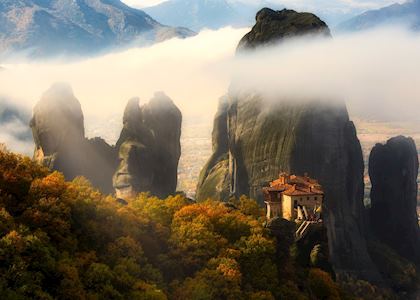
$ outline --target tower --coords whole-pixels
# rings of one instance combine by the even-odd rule
[[[282,217],[282,201],[281,197],[282,197],[281,193],[270,193],[270,197],[266,197],[266,202],[265,200],[267,215],[266,214],[267,220],[269,220],[276,217]]]

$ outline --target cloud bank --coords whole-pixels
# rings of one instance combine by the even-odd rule
[[[418,119],[418,109],[420,102],[420,36],[400,29],[382,29],[368,32],[339,36],[329,40],[309,39],[294,40],[275,47],[268,48],[245,57],[235,57],[236,44],[248,29],[225,28],[217,31],[204,31],[195,37],[183,40],[174,39],[146,48],[136,48],[121,52],[75,62],[55,61],[46,63],[32,62],[2,64],[5,68],[0,74],[0,94],[19,100],[19,104],[30,109],[50,85],[57,81],[63,81],[71,84],[77,97],[80,101],[87,120],[86,129],[103,136],[109,135],[111,124],[105,120],[111,115],[121,116],[129,97],[139,96],[143,103],[148,101],[156,91],[163,91],[175,101],[187,119],[191,117],[209,120],[214,115],[219,97],[227,92],[233,77],[242,89],[256,90],[277,102],[283,99],[318,99],[345,100],[351,113],[378,119]],[[0,140],[6,140],[16,126],[0,128]],[[102,119],[105,124],[90,130],[89,119]]]
[[[239,84],[240,89],[257,90],[268,98],[278,101],[282,99],[314,99],[346,101],[349,111],[356,115],[386,120],[420,120],[418,110],[420,103],[420,36],[402,29],[383,28],[378,30],[338,36],[333,39],[298,39],[279,46],[267,48],[262,51],[239,58],[236,62],[234,67],[236,80]]]
[[[241,37],[245,34],[246,29],[236,29],[226,28],[219,31],[204,31],[198,36],[184,40],[174,39],[146,48],[135,48],[121,52],[75,62],[58,61],[46,63],[28,62],[29,63],[3,64],[5,70],[0,73],[0,95],[8,95],[21,100],[28,106],[33,106],[47,88],[54,82],[58,81],[71,83],[76,96],[82,104],[83,111],[88,115],[100,115],[122,112],[128,99],[134,96],[139,96],[141,102],[147,102],[156,91],[163,91],[171,97],[185,114],[206,114],[215,108],[214,102],[226,91],[229,84],[230,71],[226,69],[234,54],[236,45]]]

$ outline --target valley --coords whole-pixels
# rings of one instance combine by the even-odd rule
[[[199,174],[203,165],[207,162],[212,150],[211,131],[212,133],[212,121],[210,117],[203,116],[199,117],[192,117],[186,116],[183,121],[182,129],[181,142],[182,151],[178,171],[178,185],[177,190],[185,192],[188,197],[194,198],[196,190]],[[392,137],[400,134],[412,137],[415,141],[417,145],[420,145],[420,122],[406,122],[396,121],[388,122],[364,119],[359,117],[352,117],[356,126],[359,139],[361,143],[364,158],[365,168],[365,203],[369,204],[370,183],[368,173],[368,164],[370,151],[375,144],[385,141]],[[104,120],[103,118],[87,117],[86,124],[86,135],[91,138],[96,136],[100,136],[110,143],[115,144],[122,126],[121,122],[122,116],[118,115],[112,115]]]

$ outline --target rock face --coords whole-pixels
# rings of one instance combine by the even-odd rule
[[[35,159],[52,169],[63,170],[68,178],[74,178],[80,171],[82,166],[79,162],[81,154],[80,150],[81,146],[84,142],[84,118],[79,101],[74,97],[73,92],[70,86],[63,84],[55,84],[47,91],[43,95],[40,101],[36,104],[31,122],[36,149],[35,150]]]
[[[387,141],[387,144],[378,144],[372,149],[369,160],[369,173],[372,184],[370,217],[373,230],[377,238],[392,248],[403,257],[417,264],[420,264],[420,233],[416,209],[417,203],[417,181],[419,164],[416,146],[412,139],[399,136]]]
[[[260,95],[253,93],[234,94],[230,92],[226,113],[228,143],[224,133],[215,129],[217,138],[215,144],[228,145],[228,152],[214,154],[203,171],[197,194],[199,200],[203,200],[203,190],[210,191],[207,186],[215,177],[219,179],[226,175],[229,180],[228,191],[215,193],[216,198],[229,193],[236,196],[247,195],[262,203],[263,199],[261,188],[284,172],[300,174],[308,173],[310,177],[318,179],[324,188],[325,196],[323,211],[324,221],[328,233],[330,260],[337,274],[349,274],[372,281],[379,281],[380,277],[367,252],[365,236],[365,216],[363,202],[363,192],[364,188],[363,175],[364,167],[361,147],[353,124],[349,119],[345,104],[338,102],[334,103],[319,101],[300,102],[293,99],[285,100],[279,95],[279,101],[267,101]],[[241,41],[239,49],[254,49],[256,45],[271,43],[285,37],[311,33],[314,29],[316,34],[329,35],[328,27],[314,15],[285,10],[277,12],[268,9],[264,9],[257,14],[257,23],[249,34]],[[229,160],[229,167],[214,169],[217,163],[226,162],[226,155]],[[219,110],[218,119],[222,115]]]
[[[39,102],[35,106],[31,123],[35,145],[34,159],[51,169],[60,171],[65,175],[66,179],[70,180],[78,176],[84,176],[90,180],[94,186],[98,187],[104,192],[108,193],[112,192],[112,175],[116,164],[115,153],[114,149],[101,139],[97,138],[92,140],[85,139],[84,124],[84,119],[80,104],[73,94],[71,87],[65,84],[55,84],[44,94]]]
[[[289,37],[295,37],[309,34],[313,35],[330,36],[330,31],[326,23],[313,14],[309,13],[299,13],[292,10],[284,9],[280,11],[275,11],[268,8],[264,8],[257,13],[256,18],[256,23],[250,32],[243,37],[239,43],[238,49],[252,49],[277,42]]]
[[[177,171],[181,150],[180,141],[182,117],[181,112],[167,96],[162,93],[158,93],[149,103],[140,107],[139,104],[139,99],[135,98],[130,100],[125,111],[123,120],[124,126],[116,146],[119,150],[119,159],[120,163],[117,171],[114,176],[114,186],[118,197],[123,199],[129,197],[138,192],[149,191],[154,195],[164,198],[175,192],[177,184]]]
[[[218,110],[214,120],[212,136],[212,143],[213,153],[212,155],[200,173],[196,198],[204,200],[211,197],[216,200],[225,200],[229,198],[230,190],[229,183],[230,185],[229,168],[228,141],[228,130],[227,126],[228,108],[228,99],[224,98],[221,98],[219,104]]]
[[[74,96],[71,87],[65,84],[55,84],[45,93],[35,107],[31,124],[35,145],[34,159],[40,163],[52,169],[62,172],[69,181],[78,176],[84,176],[91,181],[93,185],[105,193],[114,193],[114,186],[118,198],[125,199],[139,192],[150,192],[154,195],[164,197],[175,192],[177,183],[177,168],[180,155],[180,140],[182,116],[179,110],[167,96],[161,93],[156,95],[149,103],[140,108],[138,98],[130,100],[124,114],[124,126],[116,146],[110,146],[102,138],[86,139],[84,132],[84,119],[79,101]]]

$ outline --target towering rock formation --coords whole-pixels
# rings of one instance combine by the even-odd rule
[[[36,147],[35,152],[35,159],[52,169],[62,170],[66,170],[66,175],[73,177],[78,173],[81,167],[78,162],[80,155],[79,149],[84,139],[84,119],[80,103],[74,96],[71,87],[65,84],[60,83],[56,83],[47,91],[43,95],[34,108],[31,126]]]
[[[30,124],[32,129],[35,143],[35,148],[34,159],[44,165],[54,170],[58,170],[64,174],[66,179],[70,180],[78,176],[85,176],[91,181],[93,185],[99,188],[104,192],[108,193],[112,192],[112,176],[116,163],[114,149],[99,138],[89,140],[85,138],[84,125],[84,118],[79,101],[76,99],[70,86],[62,83],[56,83],[48,91],[44,93],[41,99],[35,106],[32,119]]]
[[[372,228],[377,238],[395,250],[402,256],[417,264],[420,264],[420,232],[416,210],[417,202],[417,181],[419,164],[416,146],[412,139],[399,136],[387,141],[387,144],[378,144],[372,149],[369,160],[369,173],[372,185],[371,196],[371,207],[370,212]]]
[[[155,149],[153,149],[155,156],[155,172],[153,184],[156,191],[156,195],[160,195],[161,197],[165,197],[176,192],[178,171],[178,165],[181,154],[181,147],[180,140],[181,136],[182,118],[181,112],[169,97],[162,92],[158,92],[154,96],[143,108],[144,120],[145,125],[153,132],[155,140]]]
[[[181,150],[180,141],[182,117],[181,113],[172,100],[162,93],[157,93],[153,99],[147,104],[139,107],[139,99],[135,98],[130,100],[126,108],[123,120],[124,126],[116,146],[119,150],[119,156],[120,164],[114,176],[114,186],[118,197],[123,199],[131,196],[135,193],[148,191],[155,195],[163,198],[175,192],[177,183],[177,171]]]
[[[227,119],[228,101],[229,100],[224,97],[220,99],[218,110],[214,120],[212,136],[213,154],[200,173],[196,198],[204,200],[210,197],[217,200],[224,200],[229,198],[230,191],[229,184],[229,174],[228,137]]]
[[[356,135],[355,127],[349,118],[345,104],[341,102],[334,103],[319,101],[300,102],[295,99],[284,100],[283,95],[278,96],[279,101],[267,101],[260,95],[250,92],[232,93],[233,88],[228,97],[227,113],[228,151],[223,154],[229,158],[229,167],[214,170],[214,154],[203,172],[197,194],[202,201],[203,188],[208,191],[209,182],[215,177],[222,178],[215,171],[228,177],[230,181],[228,185],[229,191],[223,191],[237,196],[248,195],[262,203],[263,199],[261,190],[264,185],[275,178],[283,171],[295,174],[303,174],[307,172],[310,176],[319,180],[325,190],[325,197],[323,210],[324,222],[327,228],[331,263],[338,275],[349,274],[372,281],[379,281],[380,277],[367,252],[365,236],[365,219],[363,201],[363,160],[361,147]],[[288,10],[276,12],[269,9],[263,9],[257,14],[255,27],[241,41],[238,49],[241,51],[276,42],[283,38],[314,33],[329,37],[329,30],[325,23],[314,15],[305,13],[301,14]],[[219,134],[217,144],[226,144],[225,135]],[[221,153],[216,157],[224,157]],[[217,198],[222,193],[216,193]],[[225,161],[219,158],[218,162]]]
[[[177,168],[181,150],[180,145],[181,124],[182,118],[180,111],[166,95],[159,93],[147,104],[140,108],[138,99],[133,99],[129,101],[124,114],[124,126],[116,146],[110,146],[102,138],[86,139],[84,131],[84,119],[80,103],[74,96],[71,87],[65,84],[55,84],[45,93],[35,107],[31,123],[35,144],[34,159],[49,168],[62,172],[69,181],[77,176],[84,176],[90,180],[93,185],[105,193],[114,193],[114,187],[118,197],[124,199],[136,193],[148,191],[157,196],[164,197],[175,192],[177,183]]]

